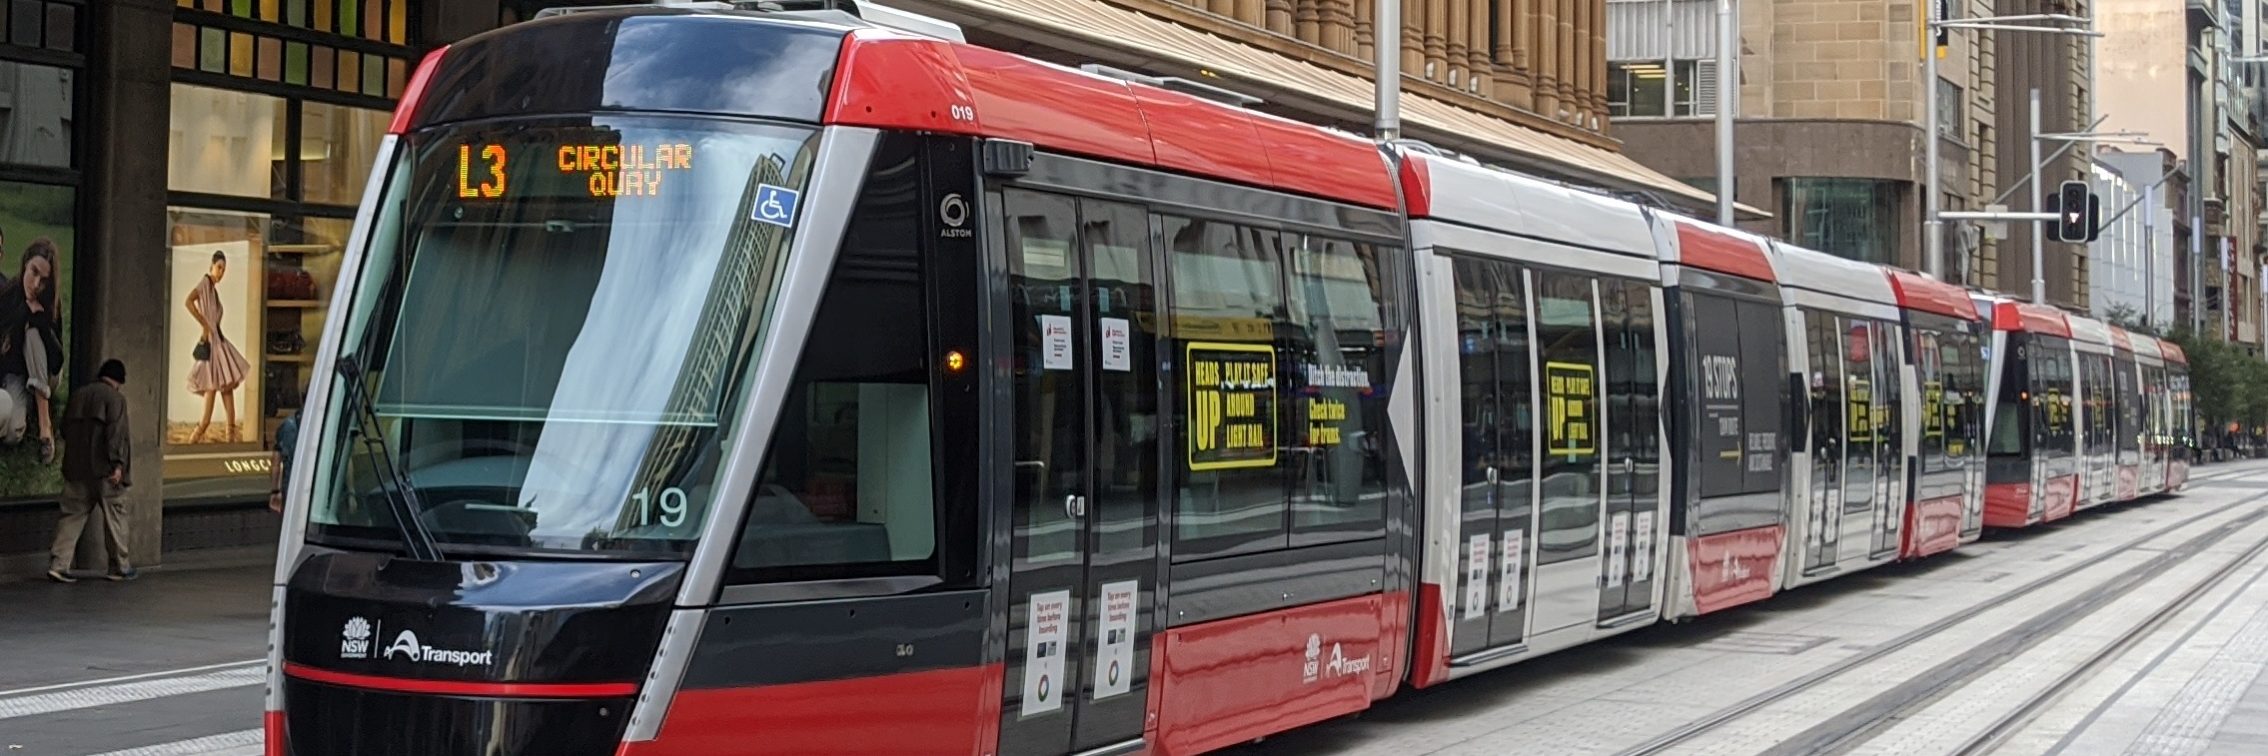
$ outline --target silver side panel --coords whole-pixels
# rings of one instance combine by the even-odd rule
[[[1444,342],[1421,352],[1427,362],[1425,375],[1433,384],[1426,398],[1426,444],[1432,452],[1426,458],[1421,520],[1423,545],[1420,568],[1420,582],[1435,586],[1441,596],[1440,611],[1433,616],[1419,618],[1415,628],[1420,631],[1433,627],[1444,627],[1440,652],[1447,655],[1455,628],[1452,609],[1460,595],[1457,590],[1462,484],[1459,467],[1461,460],[1461,392],[1455,389],[1459,380],[1453,261],[1428,249],[1416,256],[1415,266],[1420,292],[1417,315],[1421,332]],[[1422,668],[1425,660],[1413,660],[1412,666]]]
[[[333,292],[332,301],[348,303],[349,310],[335,310],[324,324],[302,409],[302,424],[293,458],[299,461],[284,484],[285,505],[272,584],[271,615],[268,630],[266,711],[282,710],[282,650],[284,646],[284,587],[299,561],[304,541],[311,491],[315,490],[318,479],[327,480],[331,459],[324,455],[327,420],[335,364],[349,317],[343,317],[354,305],[377,208],[401,143],[397,136],[389,134],[381,139],[372,165],[377,166],[365,183],[361,204],[349,234]],[[313,428],[307,427],[308,418],[314,419]]]

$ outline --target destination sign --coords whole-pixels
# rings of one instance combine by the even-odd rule
[[[532,157],[546,161],[542,164],[581,185],[590,197],[602,198],[659,196],[671,174],[692,170],[694,163],[694,148],[691,144],[668,142],[649,144],[561,143],[507,144],[492,143],[458,145],[456,196],[461,199],[503,199],[514,195],[512,172]]]

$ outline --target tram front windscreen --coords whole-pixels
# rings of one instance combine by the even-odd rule
[[[394,548],[415,531],[394,514],[409,511],[443,553],[600,552],[683,553],[701,529],[727,448],[728,427],[743,394],[797,217],[819,209],[797,207],[816,139],[810,129],[694,118],[610,115],[497,121],[435,128],[406,137],[381,194],[348,315],[308,530],[310,540],[346,548]]]

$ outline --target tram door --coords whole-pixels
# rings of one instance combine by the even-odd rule
[[[1845,402],[1846,378],[1843,359],[1844,335],[1837,316],[1813,310],[1801,310],[1799,315],[1804,327],[1807,367],[1803,383],[1808,387],[1810,406],[1809,488],[1806,506],[1802,565],[1805,573],[1831,568],[1838,562],[1843,504],[1843,461],[1845,450],[1843,427],[1848,415]]]
[[[1013,420],[1006,425],[1012,452],[997,473],[1014,479],[1008,619],[1000,754],[1055,754],[1101,748],[1138,739],[1144,727],[1156,569],[1156,504],[1160,488],[1159,399],[1154,308],[1158,297],[1145,210],[1134,206],[1012,190],[1001,194],[1010,318],[1006,326]]]
[[[1844,320],[1847,331],[1846,369],[1850,376],[1848,439],[1850,443],[1846,456],[1845,522],[1856,523],[1862,517],[1867,526],[1865,552],[1856,555],[1870,560],[1885,557],[1898,548],[1905,498],[1905,473],[1901,416],[1903,341],[1897,327],[1883,322],[1855,318]]]
[[[1600,327],[1611,322],[1599,291],[1620,284],[1572,272],[1533,271],[1533,307],[1541,407],[1540,505],[1536,519],[1535,615],[1531,625],[1536,634],[1595,624],[1601,603],[1625,588],[1620,575],[1612,575],[1613,545],[1605,529],[1611,525],[1601,460],[1609,425],[1616,421],[1602,400],[1605,373],[1599,365],[1608,337]]]
[[[1655,543],[1658,539],[1657,507],[1660,481],[1659,389],[1652,288],[1643,282],[1599,280],[1607,382],[1606,442],[1607,492],[1603,592],[1597,614],[1602,622],[1648,610],[1652,605]]]
[[[1527,579],[1535,542],[1532,535],[1535,420],[1531,363],[1533,359],[1525,272],[1511,263],[1457,257],[1453,262],[1456,318],[1458,324],[1462,479],[1459,557],[1461,581],[1450,655],[1459,656],[1524,640],[1528,614]]]

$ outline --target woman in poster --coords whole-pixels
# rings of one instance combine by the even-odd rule
[[[228,265],[225,252],[216,251],[211,259],[210,267],[186,300],[185,306],[202,329],[202,335],[192,355],[195,361],[188,378],[188,390],[204,398],[202,418],[190,443],[202,443],[209,428],[216,396],[226,409],[226,443],[240,441],[234,393],[244,381],[250,369],[248,361],[228,340],[222,327],[224,308],[216,286],[225,277]]]
[[[57,249],[51,239],[39,238],[26,247],[18,276],[0,287],[0,434],[9,444],[20,440],[31,430],[41,442],[41,460],[51,463],[54,455],[54,438],[50,402],[54,383],[63,360],[59,325],[58,291],[54,283]]]

